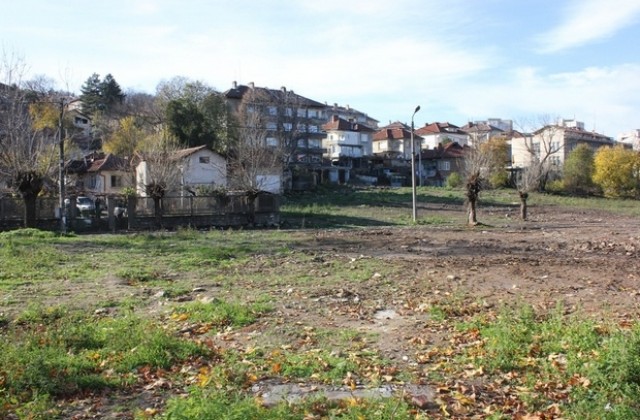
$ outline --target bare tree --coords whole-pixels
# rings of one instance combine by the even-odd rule
[[[176,189],[180,184],[181,175],[180,162],[178,158],[178,154],[179,148],[176,141],[165,132],[161,132],[151,138],[147,139],[139,152],[139,158],[140,162],[137,167],[137,177],[138,189],[145,195],[152,198],[154,205],[154,213],[158,227],[162,227],[162,222],[163,210],[162,201],[166,194],[171,191]]]
[[[321,125],[325,122],[323,118],[324,105],[303,97],[283,87],[279,90],[250,86],[234,86],[233,93],[229,98],[232,114],[238,116],[238,133],[235,137],[237,143],[243,139],[240,131],[254,128],[261,129],[264,133],[264,141],[270,153],[279,157],[279,164],[283,176],[297,168],[302,169],[301,174],[314,165],[318,152],[321,148]],[[249,113],[261,114],[260,118],[249,116]],[[253,133],[248,137],[256,137]]]
[[[21,194],[25,206],[24,223],[25,227],[36,227],[36,199],[55,172],[56,154],[56,138],[60,133],[55,126],[38,129],[34,128],[33,104],[43,100],[52,102],[53,98],[45,96],[44,89],[36,92],[37,83],[27,83],[23,78],[27,67],[21,59],[4,53],[0,63],[0,96],[0,177],[7,179],[9,185]]]
[[[514,182],[519,195],[520,205],[520,218],[525,221],[528,216],[528,202],[529,194],[534,191],[544,191],[550,176],[556,165],[557,155],[566,144],[557,136],[561,131],[561,126],[551,122],[551,116],[540,116],[535,125],[530,123],[520,124],[518,126],[533,128],[536,124],[539,128],[532,132],[516,131],[512,133],[512,144],[513,156],[519,160],[513,162],[516,170]]]
[[[277,140],[270,136],[271,130],[267,129],[270,118],[259,107],[256,101],[249,99],[241,103],[237,113],[234,118],[235,122],[231,124],[233,128],[233,136],[235,140],[228,155],[228,166],[232,180],[231,185],[236,188],[247,191],[249,195],[256,195],[260,190],[270,189],[271,178],[280,180],[282,174],[283,164],[283,157]]]
[[[477,206],[480,194],[487,184],[490,171],[493,166],[494,158],[489,152],[490,148],[484,148],[479,145],[475,145],[468,149],[465,155],[465,178],[466,200],[468,219],[468,224],[474,226],[478,224],[477,217]]]
[[[512,140],[512,147],[514,158],[518,156],[519,161],[513,163],[520,167],[529,167],[532,174],[528,177],[535,179],[539,182],[537,189],[544,190],[558,158],[558,154],[562,151],[565,145],[563,141],[559,138],[562,132],[562,127],[556,123],[552,122],[552,118],[548,116],[540,116],[536,122],[519,124],[521,131],[513,133]]]

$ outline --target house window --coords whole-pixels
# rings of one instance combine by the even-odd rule
[[[210,162],[210,157],[208,156],[200,156],[199,159],[199,163],[204,164],[209,164]]]
[[[277,124],[274,122],[269,122],[266,124],[266,128],[269,130],[277,130]]]
[[[115,175],[111,175],[111,187],[113,188],[117,188],[122,187],[122,178],[119,176]]]
[[[540,152],[541,148],[540,147],[540,143],[534,143],[532,146],[532,150],[534,155],[538,157],[540,156]]]
[[[89,184],[88,188],[92,190],[96,189],[97,185],[97,177],[94,175],[89,178]]]
[[[277,139],[273,137],[267,137],[266,140],[266,145],[272,147],[277,147],[278,143]]]
[[[298,108],[297,111],[297,116],[300,117],[304,118],[306,115],[306,110],[303,108]]]
[[[440,161],[439,163],[438,161],[438,166],[439,170],[446,171],[450,171],[450,162],[448,161]]]
[[[278,115],[277,114],[277,108],[274,106],[269,106],[268,109],[268,114],[272,116]]]
[[[285,111],[285,115],[288,117],[292,117],[293,113],[293,110],[290,108],[286,108]]]
[[[315,133],[318,132],[318,127],[315,125],[309,125],[308,127],[308,131],[311,132]]]
[[[291,131],[293,126],[292,125],[291,123],[283,123],[283,127],[284,131]]]

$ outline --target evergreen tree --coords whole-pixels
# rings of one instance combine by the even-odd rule
[[[93,73],[85,82],[82,86],[80,98],[82,102],[82,112],[88,115],[92,115],[100,109],[102,105],[101,84],[100,76],[96,73]]]
[[[122,104],[125,96],[116,80],[111,74],[107,74],[104,79],[100,84],[101,93],[104,103],[108,109],[112,110],[116,106]]]
[[[102,81],[99,74],[93,73],[85,82],[82,86],[80,98],[82,101],[82,109],[85,114],[92,116],[98,113],[112,114],[118,105],[122,104],[125,96],[116,80],[110,73]]]

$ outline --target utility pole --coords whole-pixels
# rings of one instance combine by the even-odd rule
[[[59,106],[59,119],[58,123],[59,139],[59,195],[60,227],[62,234],[66,233],[66,220],[65,197],[65,177],[64,168],[65,164],[64,151],[64,141],[65,137],[63,134],[63,121],[65,104],[64,99],[60,99]]]

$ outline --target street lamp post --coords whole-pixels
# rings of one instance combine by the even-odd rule
[[[415,154],[414,131],[414,118],[416,113],[420,110],[419,104],[415,109],[412,115],[411,120],[411,168],[412,190],[412,219],[415,223],[417,219],[417,208],[416,191],[415,168]]]

